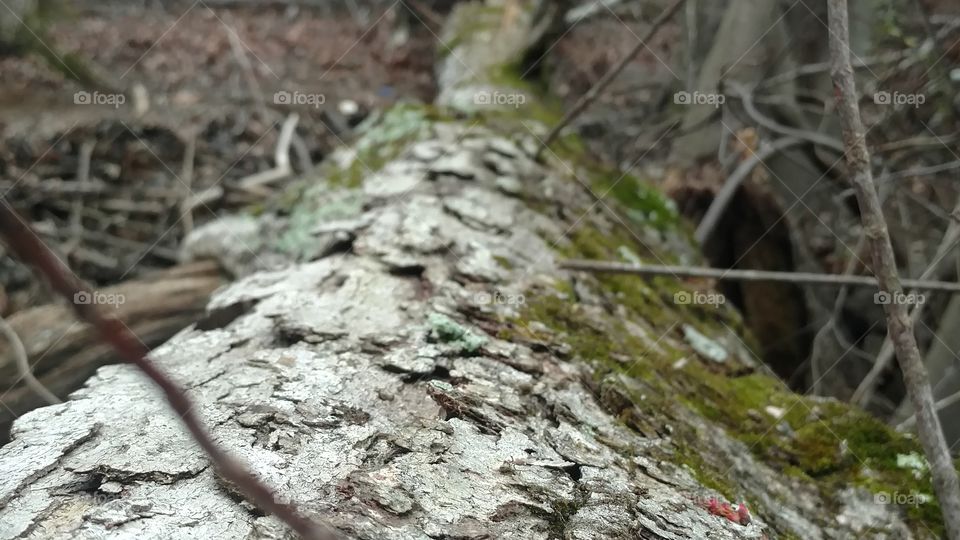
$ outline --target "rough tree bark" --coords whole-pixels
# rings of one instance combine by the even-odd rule
[[[613,171],[598,172],[568,135],[541,162],[533,159],[549,122],[560,119],[513,70],[534,35],[530,3],[492,1],[458,6],[442,38],[438,107],[401,105],[364,127],[357,141],[326,163],[322,178],[304,178],[297,193],[258,218],[238,216],[195,231],[187,251],[217,258],[239,278],[213,296],[204,319],[154,351],[155,361],[187,386],[218,441],[248,462],[282,499],[338,529],[344,537],[410,539],[443,538],[810,538],[931,538],[941,525],[936,517],[903,514],[871,493],[899,474],[891,456],[917,446],[843,404],[794,396],[759,371],[734,329],[742,325],[730,309],[690,306],[676,281],[578,275],[557,268],[562,256],[690,260],[697,256],[662,196]],[[12,442],[0,450],[0,538],[288,538],[278,520],[256,511],[223,483],[148,382],[130,366],[108,366],[63,404],[37,409],[15,422]],[[751,518],[729,515],[710,499],[749,503]],[[913,490],[913,469],[893,487]],[[607,190],[630,185],[614,199],[597,201]]]

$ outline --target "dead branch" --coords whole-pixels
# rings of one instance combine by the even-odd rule
[[[935,403],[935,407],[938,412],[959,402],[960,402],[960,390],[944,398],[939,400]],[[897,425],[896,428],[899,431],[906,431],[912,429],[916,423],[916,415],[910,415],[910,416]]]
[[[76,295],[91,294],[75,275],[52,252],[6,201],[0,201],[0,231],[12,253],[33,266],[47,279],[51,288],[72,303],[77,315],[96,329],[101,339],[114,347],[121,358],[137,367],[159,387],[170,405],[187,427],[194,439],[209,456],[221,476],[232,484],[262,510],[274,514],[305,539],[331,540],[336,537],[326,530],[321,530],[317,524],[300,514],[297,509],[276,499],[272,490],[251,473],[248,467],[219,447],[197,414],[197,409],[180,385],[147,358],[148,348],[118,319],[105,317],[96,304],[73,302]]]
[[[566,127],[595,101],[610,84],[636,56],[642,49],[647,47],[647,43],[656,33],[679,9],[683,5],[685,0],[674,0],[652,23],[647,32],[627,54],[577,101],[558,124],[554,126],[544,139],[543,147],[549,146],[559,134]],[[542,151],[542,146],[538,154]]]
[[[289,152],[296,126],[299,120],[299,114],[291,113],[283,123],[275,152],[275,168],[253,174],[238,181],[238,187],[246,191],[259,192],[266,185],[289,176],[292,172],[289,156]]]
[[[870,370],[858,386],[850,401],[864,407],[871,401],[882,374],[889,368],[894,356],[894,347],[889,335],[884,341],[873,365]],[[960,241],[960,223],[955,219],[950,221],[946,231],[933,259],[918,279],[928,279],[937,274],[950,253]],[[919,322],[924,314],[924,305],[920,304],[914,309],[910,316],[912,324]],[[960,216],[960,199],[959,197],[952,214]]]
[[[266,105],[266,100],[261,87],[258,81],[253,67],[245,51],[245,46],[238,36],[234,25],[221,21],[226,31],[233,55],[241,68],[250,91],[256,101],[258,110],[262,117],[263,121],[268,121],[269,117]],[[225,13],[225,16],[229,19],[229,15]]]
[[[866,131],[863,125],[858,104],[858,94],[850,58],[848,10],[847,0],[828,0],[831,70],[851,181],[855,189],[865,234],[872,252],[873,268],[881,293],[897,296],[903,293],[889,233],[872,175],[870,157],[864,138]],[[926,370],[921,357],[914,333],[914,325],[905,303],[891,302],[884,304],[888,325],[888,334],[892,340],[910,398],[916,412],[919,439],[929,462],[934,489],[938,497],[948,536],[954,540],[960,540],[960,483],[941,428]]]
[[[180,178],[184,192],[183,199],[179,205],[180,213],[180,217],[183,223],[183,231],[184,235],[193,230],[193,217],[192,208],[187,208],[187,203],[191,197],[195,162],[196,134],[190,134],[186,140],[184,154],[182,162]]]
[[[0,316],[0,330],[6,338],[14,356],[19,376],[34,393],[49,404],[54,404],[61,403],[60,399],[48,389],[33,375],[26,350],[19,336],[4,318]]]
[[[570,270],[602,273],[644,275],[665,275],[677,277],[707,278],[720,280],[781,282],[800,284],[838,286],[878,287],[878,280],[868,276],[849,276],[845,275],[734,269],[662,265],[640,265],[598,260],[566,260],[559,263],[561,267]],[[916,280],[903,280],[903,284],[917,290],[938,291],[956,293],[960,292],[960,283]]]
[[[97,289],[99,293],[118,300],[111,309],[111,314],[122,320],[149,348],[160,345],[183,328],[201,319],[210,296],[223,282],[218,265],[210,260],[176,266],[135,279]],[[23,343],[32,374],[55,395],[64,396],[77,389],[100,367],[120,361],[108,346],[102,344],[91,329],[77,323],[71,315],[70,308],[61,302],[54,302],[20,310],[8,317],[7,322]],[[16,352],[5,344],[0,344],[0,385],[7,390],[0,399],[0,433],[5,433],[11,422],[21,415],[45,404],[27,385],[16,384],[22,370],[18,368]],[[146,248],[134,242],[131,248],[140,251]]]
[[[764,115],[758,110],[753,102],[752,93],[748,88],[734,81],[724,81],[725,88],[734,90],[736,97],[740,98],[748,115],[762,127],[782,136],[799,138],[804,139],[814,144],[829,148],[843,154],[844,147],[842,142],[827,135],[819,132],[794,128],[783,125]]]

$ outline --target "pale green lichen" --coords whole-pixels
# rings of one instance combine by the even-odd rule
[[[487,341],[487,337],[476,334],[468,329],[457,323],[445,315],[435,312],[428,315],[428,323],[430,327],[430,338],[436,341],[453,345],[458,347],[462,353],[470,355],[476,354],[483,346]]]
[[[626,246],[621,246],[618,248],[618,252],[622,259],[632,264],[638,265],[642,264],[642,261],[638,255],[634,253],[631,249]]]
[[[382,169],[385,164],[400,155],[410,143],[427,135],[432,125],[441,118],[437,110],[430,106],[414,104],[400,104],[389,109],[381,115],[374,115],[357,128],[358,137],[352,146],[345,161],[328,165],[324,173],[329,183],[336,186],[351,187],[359,187],[365,177]]]
[[[349,190],[329,192],[330,188],[324,185],[315,185],[305,190],[303,195],[290,211],[285,228],[277,240],[276,246],[279,251],[292,255],[299,259],[310,258],[311,252],[318,244],[313,231],[322,223],[332,221],[349,219],[361,215],[363,198],[359,192]]]
[[[916,452],[912,452],[907,454],[898,454],[896,457],[896,461],[897,467],[904,469],[912,469],[914,472],[914,476],[918,478],[922,477],[929,467],[925,457]]]

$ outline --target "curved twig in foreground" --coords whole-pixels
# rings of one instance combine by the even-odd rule
[[[79,280],[43,243],[31,228],[4,200],[0,200],[0,232],[13,253],[23,261],[32,265],[42,274],[56,292],[71,302],[80,318],[92,325],[103,340],[115,349],[119,357],[136,366],[158,386],[174,410],[180,417],[196,441],[210,457],[220,475],[235,486],[262,510],[272,513],[287,524],[303,538],[313,540],[331,540],[336,537],[299,513],[294,507],[277,501],[272,491],[252,474],[246,466],[218,446],[197,415],[194,405],[180,386],[147,358],[148,350],[121,321],[103,316],[95,304],[72,302],[76,294],[89,293]]]

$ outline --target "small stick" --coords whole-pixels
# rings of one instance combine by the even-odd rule
[[[76,295],[89,292],[76,276],[55,256],[30,227],[5,200],[0,200],[0,232],[13,254],[36,268],[47,279],[52,289],[71,302],[79,317],[93,326],[103,340],[115,349],[119,357],[136,366],[159,387],[172,408],[180,417],[198,444],[206,451],[221,477],[235,486],[262,510],[276,515],[303,538],[313,540],[331,540],[336,537],[331,533],[321,531],[318,524],[301,515],[295,507],[277,501],[271,489],[250,472],[247,466],[220,448],[197,415],[195,406],[180,385],[147,358],[148,350],[120,320],[103,316],[96,304],[74,302]]]
[[[589,106],[594,102],[609,85],[637,55],[643,48],[647,47],[646,42],[651,39],[660,28],[664,24],[674,15],[683,4],[685,0],[674,0],[653,22],[647,32],[627,54],[591,88],[583,95],[557,125],[548,133],[543,142],[543,147],[549,146],[559,134],[562,129],[566,127]],[[538,152],[537,158],[542,151],[542,147]]]
[[[845,152],[843,142],[823,133],[807,130],[793,128],[780,124],[776,121],[764,115],[758,110],[753,102],[752,91],[743,85],[733,81],[725,81],[726,87],[732,89],[743,104],[748,115],[761,126],[784,137],[794,137],[804,139],[818,145],[824,146],[842,154]]]
[[[935,407],[938,412],[959,402],[960,402],[960,392],[958,392],[939,400],[935,403]],[[895,427],[896,430],[902,432],[913,428],[916,424],[916,416],[912,414]]]
[[[781,282],[816,285],[874,287],[878,286],[878,279],[868,276],[849,276],[845,275],[734,269],[662,265],[640,265],[598,260],[564,260],[558,264],[563,269],[600,273],[647,275],[669,275],[679,277],[710,278],[720,280]],[[960,283],[934,281],[912,280],[902,280],[903,285],[918,290],[953,292],[960,292]]]
[[[234,27],[224,22],[224,24],[231,48],[237,62],[241,67],[249,89],[257,103],[257,107],[262,116],[262,120],[266,122],[269,117],[266,105],[266,100],[261,87],[258,81],[252,64],[247,56],[243,43],[240,39]]]
[[[27,386],[48,403],[52,405],[62,403],[60,399],[48,389],[32,374],[27,352],[22,342],[16,332],[4,318],[0,316],[0,330],[6,338],[12,351],[20,377],[24,380]]]
[[[85,140],[82,144],[79,151],[76,177],[75,181],[81,191],[89,184],[90,163],[93,151],[95,147],[95,141],[91,140]],[[70,214],[70,224],[71,236],[68,243],[70,247],[66,251],[72,251],[80,245],[83,228],[83,211],[84,201],[83,197],[78,196],[73,201]]]
[[[275,153],[275,168],[253,174],[238,181],[238,188],[247,191],[257,191],[263,186],[284,178],[292,173],[289,156],[289,152],[296,126],[300,117],[295,113],[291,113],[287,118],[282,126]]]
[[[184,196],[179,206],[181,219],[183,223],[183,230],[184,236],[192,231],[194,226],[192,212],[192,207],[188,206],[189,202],[192,197],[192,186],[194,173],[196,140],[196,134],[190,133],[185,143],[184,153],[181,170],[181,180],[184,190]]]

